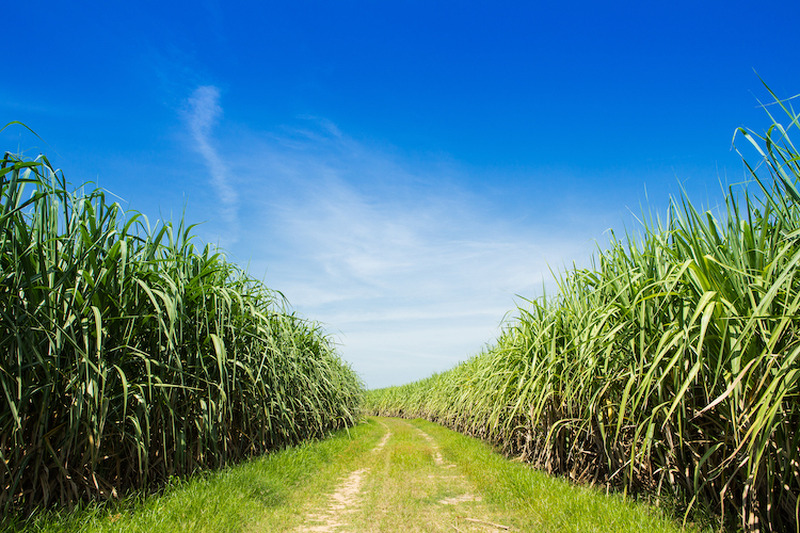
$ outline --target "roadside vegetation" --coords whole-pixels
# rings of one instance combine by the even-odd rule
[[[655,495],[663,503],[694,517],[709,512],[729,527],[747,530],[797,531],[800,510],[800,289],[800,153],[790,140],[800,120],[790,104],[777,99],[770,108],[782,113],[762,136],[741,128],[734,137],[735,147],[755,150],[755,164],[742,157],[752,178],[749,188],[729,189],[721,208],[702,213],[685,197],[671,203],[666,218],[645,221],[642,231],[614,238],[607,248],[598,250],[590,268],[570,270],[559,277],[557,296],[523,303],[492,347],[451,370],[408,385],[369,392],[366,401],[369,413],[389,416],[422,417],[490,441],[547,472],[632,493]]]
[[[577,486],[565,479],[548,475],[523,462],[509,460],[494,450],[485,442],[450,431],[442,426],[419,419],[409,421],[412,425],[422,429],[433,437],[439,445],[444,459],[458,465],[458,471],[468,478],[474,489],[495,512],[495,521],[506,522],[512,531],[563,532],[630,532],[711,531],[693,523],[682,524],[669,516],[665,510],[643,502],[636,502],[618,493],[608,492],[601,487]]]
[[[293,527],[301,522],[304,504],[323,493],[335,484],[342,472],[355,468],[380,437],[380,431],[361,423],[350,429],[339,430],[323,440],[311,439],[297,445],[263,455],[223,469],[205,471],[181,480],[173,478],[155,494],[136,492],[122,499],[103,503],[87,502],[72,510],[60,509],[39,510],[30,517],[6,523],[5,532],[48,533],[132,533],[215,532],[269,531]]]
[[[53,505],[63,508],[84,500],[115,498],[209,469],[215,469],[356,423],[362,388],[359,377],[339,356],[319,325],[292,314],[282,296],[226,260],[221,250],[196,244],[192,225],[161,223],[151,226],[146,217],[109,202],[102,190],[69,190],[63,175],[43,156],[29,161],[8,153],[0,160],[0,508],[6,517]]]
[[[102,505],[88,504],[72,512],[60,511],[39,512],[27,520],[7,526],[7,531],[24,531],[28,533],[113,533],[232,532],[349,531],[368,532],[506,531],[491,525],[509,527],[508,531],[662,533],[680,530],[680,525],[666,517],[662,510],[593,488],[576,486],[500,456],[484,443],[423,420],[370,418],[348,430],[341,430],[325,440],[312,441],[262,456],[232,467],[197,475],[183,481],[173,481],[158,494],[143,498],[136,496]]]

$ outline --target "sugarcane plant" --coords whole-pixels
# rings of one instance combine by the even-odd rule
[[[789,102],[775,98],[775,106],[785,114],[782,122],[770,113],[771,125],[762,136],[744,128],[735,131],[735,147],[755,150],[757,165],[743,157],[751,182],[741,189],[728,188],[721,208],[702,212],[684,195],[672,202],[665,216],[644,217],[641,230],[612,238],[609,246],[597,250],[590,268],[576,268],[558,276],[558,295],[524,302],[491,348],[449,371],[406,386],[370,392],[366,404],[373,413],[424,416],[489,439],[547,471],[632,492],[654,494],[688,512],[712,509],[726,524],[748,530],[797,531],[800,513],[800,280],[800,153],[790,139],[800,119]]]
[[[164,222],[152,226],[142,213],[125,212],[100,189],[71,191],[63,175],[43,156],[30,160],[6,152],[0,164],[0,492],[0,508],[14,513],[52,504],[68,505],[87,498],[113,498],[130,490],[155,487],[171,477],[219,467],[355,423],[362,386],[357,374],[340,358],[321,325],[294,315],[281,295],[227,260],[221,249],[197,243],[192,224]]]

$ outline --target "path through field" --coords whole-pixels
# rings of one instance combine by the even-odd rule
[[[314,501],[305,512],[304,522],[295,532],[348,532],[352,533],[375,532],[509,531],[499,511],[485,502],[455,464],[447,463],[434,437],[407,421],[399,419],[377,418],[385,431],[382,438],[364,459],[357,469],[347,473],[321,501]]]
[[[25,533],[87,532],[100,533],[304,533],[502,532],[506,531],[548,533],[678,533],[684,529],[658,509],[597,488],[580,487],[501,456],[484,443],[424,420],[367,417],[362,423],[319,440],[314,440],[254,459],[243,464],[183,481],[141,501],[121,502],[106,508],[92,506],[73,512],[35,515],[30,524],[20,523],[2,531]]]

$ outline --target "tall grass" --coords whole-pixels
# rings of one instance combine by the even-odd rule
[[[113,497],[130,488],[152,487],[173,476],[182,476],[200,469],[214,468],[353,424],[361,395],[360,379],[339,357],[321,328],[288,312],[280,295],[256,281],[210,246],[195,247],[191,225],[166,223],[151,227],[143,214],[124,214],[118,204],[108,202],[102,190],[69,192],[63,175],[44,157],[26,161],[7,152],[0,166],[0,509],[21,510],[55,503],[66,504],[90,497]]]
[[[653,493],[691,509],[701,507],[716,511],[725,523],[749,530],[798,531],[800,508],[800,271],[800,154],[789,137],[800,120],[790,105],[776,100],[787,117],[782,126],[776,119],[763,136],[741,128],[733,140],[757,150],[758,165],[748,165],[756,191],[728,191],[723,209],[716,214],[698,211],[685,196],[671,205],[666,219],[647,222],[641,235],[627,234],[596,253],[592,268],[574,270],[560,276],[558,296],[521,305],[492,348],[445,373],[409,385],[371,392],[367,401],[371,412],[425,417],[492,440],[545,470],[578,480],[613,485],[629,491]]]

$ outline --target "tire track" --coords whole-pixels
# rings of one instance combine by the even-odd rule
[[[432,450],[432,456],[435,464],[440,467],[446,469],[454,469],[458,467],[454,464],[446,463],[441,453],[441,450],[436,440],[420,428],[413,426],[416,431],[430,446]],[[473,501],[481,501],[481,497],[468,492],[459,496],[444,498],[437,503],[444,505],[453,505]],[[445,476],[440,473],[437,476],[442,479],[449,479],[461,485],[467,485],[468,481],[464,475],[457,474]]]
[[[426,533],[452,531],[471,532],[506,531],[510,528],[489,521],[497,516],[475,490],[473,483],[459,471],[457,466],[446,459],[437,440],[420,427],[406,420],[371,418],[384,428],[384,434],[373,448],[359,457],[361,468],[351,472],[338,482],[334,491],[328,495],[325,503],[307,513],[303,524],[294,532],[333,533],[374,533],[401,532]]]
[[[309,514],[306,518],[305,523],[317,523],[303,526],[296,531],[304,533],[331,533],[348,524],[346,517],[355,511],[359,502],[363,478],[371,471],[368,467],[351,472],[348,476],[336,489],[329,498],[327,509],[323,512]],[[384,422],[377,420],[387,431],[377,445],[370,451],[371,455],[379,452],[385,447],[392,435],[390,428]]]

